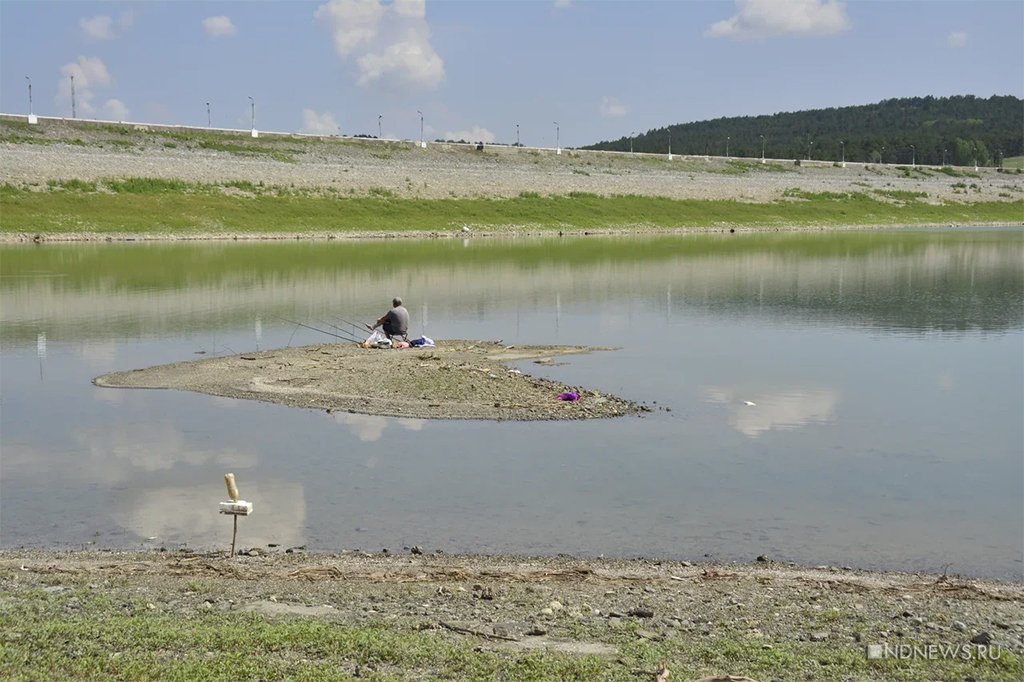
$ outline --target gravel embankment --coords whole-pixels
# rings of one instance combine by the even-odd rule
[[[956,169],[969,175],[951,176],[929,167],[904,172],[900,167],[848,163],[844,169],[824,161],[803,162],[797,167],[792,160],[771,160],[763,166],[757,160],[675,156],[670,162],[666,155],[609,153],[565,150],[559,156],[548,150],[487,147],[481,152],[470,146],[436,143],[423,150],[408,142],[277,137],[245,138],[227,135],[224,142],[170,137],[158,130],[112,130],[108,127],[51,123],[37,129],[19,128],[18,143],[1,143],[0,183],[44,186],[48,180],[97,180],[128,177],[172,179],[196,183],[248,182],[302,188],[328,188],[357,196],[385,190],[401,197],[438,198],[463,197],[514,197],[525,191],[554,196],[583,191],[603,195],[625,194],[690,199],[731,199],[761,203],[781,198],[787,189],[796,188],[808,192],[864,192],[893,190],[926,193],[931,201],[1018,200],[1024,193],[1024,176],[983,169],[974,177],[973,169]]]

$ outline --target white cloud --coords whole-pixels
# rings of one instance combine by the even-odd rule
[[[96,109],[93,103],[96,90],[110,87],[112,79],[104,63],[97,57],[91,57],[79,56],[78,61],[66,64],[60,68],[61,78],[58,83],[58,93],[55,99],[56,103],[64,108],[70,108],[71,98],[71,77],[74,77],[75,98],[78,111],[83,114],[94,114]]]
[[[214,37],[222,37],[235,35],[238,31],[228,16],[212,16],[205,18],[202,22],[203,29],[208,35]]]
[[[625,105],[620,102],[617,98],[610,96],[603,96],[600,105],[599,110],[601,118],[621,118],[625,116],[627,112]]]
[[[80,20],[80,26],[86,37],[95,40],[112,40],[115,36],[113,29],[113,19],[109,16],[103,15],[100,15],[89,18],[84,18]]]
[[[714,23],[704,34],[708,37],[741,40],[763,38],[785,35],[799,35],[803,36],[835,34],[849,29],[850,21],[846,14],[845,4],[837,0],[736,0],[737,13],[728,19]]]
[[[127,119],[128,115],[128,110],[124,103],[117,99],[108,99],[102,107],[101,112],[102,117],[112,120],[123,121]]]
[[[337,134],[339,127],[332,113],[326,112],[321,114],[311,109],[303,109],[303,132],[321,135],[330,135]]]
[[[968,42],[968,33],[961,31],[955,31],[948,34],[947,43],[948,47],[953,48],[962,48],[966,46]]]
[[[571,7],[572,3],[572,0],[554,0],[554,7],[557,9],[565,9]]]
[[[358,69],[357,83],[362,86],[378,84],[388,88],[402,90],[433,88],[439,85],[445,77],[444,62],[432,47],[424,0],[398,0],[386,5],[377,0],[331,0],[316,10],[315,17],[331,31],[336,52],[345,61],[353,60]]]
[[[473,143],[477,142],[492,143],[496,141],[496,135],[488,130],[479,126],[473,126],[472,130],[454,131],[449,131],[444,134],[444,139],[457,141],[462,140]]]

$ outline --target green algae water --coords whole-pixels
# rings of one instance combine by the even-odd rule
[[[241,545],[305,545],[311,550],[424,548],[447,551],[747,560],[765,552],[780,561],[1021,578],[1024,529],[1024,230],[1008,229],[657,237],[47,245],[0,246],[0,448],[0,542],[5,547],[221,547],[230,542],[230,522],[217,515],[225,471],[233,471],[256,512],[239,524]],[[337,341],[281,318],[329,329],[378,318],[395,294],[405,298],[415,336],[500,340],[506,344],[587,344],[618,348],[548,366],[523,363],[520,370],[641,400],[652,409],[645,416],[593,422],[522,424],[419,420],[318,412],[181,392],[99,389],[89,381],[108,372],[259,349]]]

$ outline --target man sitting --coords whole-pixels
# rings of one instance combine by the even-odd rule
[[[409,322],[409,314],[406,308],[402,304],[402,299],[396,296],[393,300],[393,308],[379,318],[373,326],[368,328],[372,331],[381,326],[386,337],[393,342],[401,341],[408,342],[407,338]]]

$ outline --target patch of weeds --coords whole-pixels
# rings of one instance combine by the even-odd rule
[[[585,176],[589,176],[591,175],[588,171],[580,169],[574,169],[571,171],[575,174],[577,174]]]
[[[222,186],[226,188],[233,188],[255,194],[260,193],[260,187],[249,181],[239,180],[234,181],[230,181],[222,183]]]
[[[179,180],[170,180],[155,178],[136,178],[106,181],[107,186],[115,193],[141,194],[152,193],[182,193],[193,188],[190,184]]]
[[[523,199],[539,199],[541,195],[537,192],[531,191],[523,191],[519,193],[518,198]]]
[[[173,142],[166,141],[162,143],[162,147],[173,149],[178,147],[177,143]]]
[[[55,142],[57,141],[44,138],[30,137],[19,135],[0,135],[0,143],[19,144],[49,145],[57,143]]]
[[[58,190],[77,192],[93,192],[97,191],[97,182],[89,182],[77,179],[70,180],[51,180],[47,181],[47,186],[51,191]]]
[[[368,195],[373,197],[387,199],[393,199],[398,198],[394,191],[382,187],[371,187],[368,191]]]
[[[875,189],[872,193],[892,199],[902,201],[915,201],[915,200],[928,197],[926,192],[898,190],[889,190]]]
[[[85,141],[79,138],[75,138],[66,141],[66,143],[71,145],[78,146],[86,146],[87,144]]]
[[[599,197],[596,193],[574,191],[567,194],[568,197],[574,199],[598,199]]]

